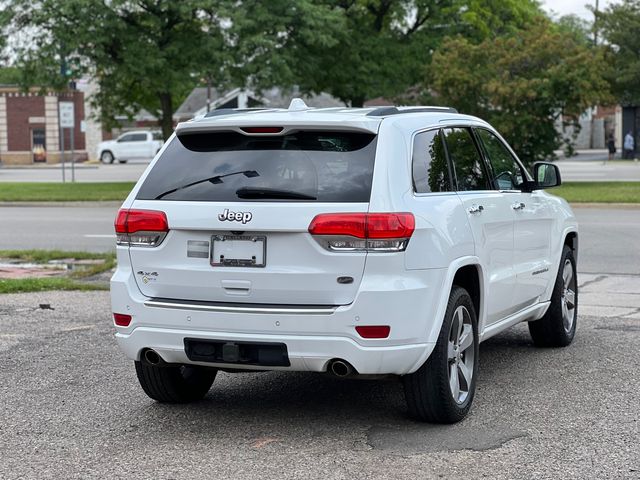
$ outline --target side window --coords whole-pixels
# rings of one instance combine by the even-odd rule
[[[414,140],[412,162],[412,166],[414,190],[416,193],[447,192],[452,190],[449,175],[448,165],[440,132],[437,130],[433,130],[417,134]]]
[[[456,173],[457,185],[458,191],[488,190],[491,189],[485,171],[482,158],[477,148],[470,131],[468,128],[448,128],[443,130],[446,141],[447,149]]]
[[[519,190],[524,181],[522,168],[515,159],[501,140],[488,130],[482,129],[476,129],[477,132],[492,168],[493,179],[496,186],[499,190]]]
[[[128,135],[124,135],[117,140],[118,143],[129,142],[133,141],[134,134],[126,134]]]
[[[132,137],[130,141],[147,141],[147,134],[145,133],[137,133],[139,134],[134,134],[130,136]]]

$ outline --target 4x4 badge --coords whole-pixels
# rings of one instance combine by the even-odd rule
[[[220,221],[234,221],[241,222],[244,224],[252,220],[252,212],[232,212],[228,210],[230,209],[225,209],[222,213],[217,216]]]

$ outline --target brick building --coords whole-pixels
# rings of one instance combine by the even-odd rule
[[[15,86],[0,86],[0,163],[4,165],[42,163],[57,163],[61,161],[59,124],[58,115],[58,103],[64,101],[73,102],[75,118],[74,141],[75,156],[76,161],[84,161],[87,157],[85,146],[85,135],[81,127],[84,116],[84,94],[78,91],[59,93],[50,92],[42,95],[36,88],[26,93]],[[65,161],[71,161],[69,149],[71,141],[71,129],[64,129],[64,144],[66,152]]]

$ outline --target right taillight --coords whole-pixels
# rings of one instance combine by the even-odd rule
[[[123,327],[128,327],[132,319],[132,316],[127,314],[113,313],[113,316],[115,325]]]
[[[327,249],[333,251],[357,251],[396,252],[405,250],[415,228],[415,220],[412,213],[346,213],[324,214],[317,215],[312,221],[309,227],[309,232]]]
[[[129,209],[121,209],[118,213],[115,222],[115,229],[117,237],[117,245],[130,246],[155,247],[162,242],[169,230],[167,218],[165,213],[161,211]]]

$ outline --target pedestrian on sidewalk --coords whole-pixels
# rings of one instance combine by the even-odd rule
[[[608,156],[608,160],[610,161],[614,159],[616,151],[615,140],[615,138],[613,132],[609,132],[609,134],[607,140],[607,146],[609,154]],[[607,162],[603,162],[603,164],[605,163]]]
[[[631,130],[625,135],[623,149],[624,147],[624,158],[627,159],[632,159],[634,155],[634,138]]]

